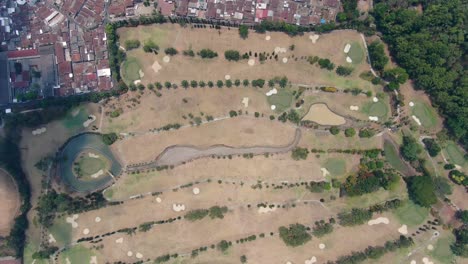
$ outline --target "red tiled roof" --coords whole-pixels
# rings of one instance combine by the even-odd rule
[[[22,50],[12,51],[8,51],[7,55],[9,59],[10,58],[19,58],[24,57],[39,56],[39,54],[38,50],[34,49],[29,49],[27,50]]]

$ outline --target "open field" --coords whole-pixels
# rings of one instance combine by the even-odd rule
[[[11,229],[13,224],[14,218],[17,216],[21,202],[17,187],[13,179],[4,169],[0,168],[0,216],[0,236],[5,236],[9,235]]]

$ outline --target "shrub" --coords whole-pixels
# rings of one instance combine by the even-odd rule
[[[248,36],[249,31],[248,30],[248,26],[246,25],[240,25],[239,28],[239,34],[242,39],[246,39]]]
[[[164,51],[166,55],[168,55],[173,56],[177,54],[178,52],[175,48],[171,47],[167,48]]]
[[[335,135],[339,134],[340,130],[338,127],[334,126],[332,126],[329,130],[332,135]]]
[[[307,148],[303,148],[297,147],[296,148],[292,150],[292,158],[295,160],[303,160],[307,159],[308,154],[309,152]]]
[[[310,182],[308,186],[306,187],[309,191],[317,193],[320,193],[324,191],[325,190],[330,190],[331,188],[331,187],[330,183],[323,181],[319,182]]]
[[[402,155],[405,160],[409,161],[413,161],[417,160],[418,156],[418,154],[422,151],[420,146],[416,140],[411,136],[407,135],[406,135],[404,136],[403,137],[403,143],[400,148],[401,155]]]
[[[353,70],[353,68],[349,67],[342,66],[338,66],[336,70],[336,73],[341,76],[347,76],[351,74]]]
[[[213,219],[217,218],[222,219],[224,218],[224,214],[228,211],[228,208],[226,206],[222,207],[216,206],[214,206],[209,209],[209,216]]]
[[[224,54],[226,59],[229,61],[238,61],[240,58],[240,53],[238,51],[234,50],[226,50]]]
[[[421,141],[424,143],[425,147],[426,148],[428,152],[431,157],[435,157],[440,153],[441,149],[441,148],[434,139],[430,138],[425,138]]]
[[[451,170],[455,168],[455,165],[453,164],[447,163],[449,164],[445,164],[444,167],[445,170]]]
[[[141,43],[140,42],[139,40],[126,40],[124,44],[126,50],[130,50],[134,49],[139,48]]]
[[[334,93],[338,91],[337,88],[333,87],[321,87],[320,89],[325,92]]]
[[[155,52],[159,50],[159,46],[151,40],[146,40],[148,41],[145,41],[143,48],[144,52],[148,52],[147,53],[151,52]]]
[[[197,210],[192,210],[187,213],[184,217],[186,219],[190,221],[194,221],[203,219],[205,217],[209,214],[209,210],[205,209],[195,209]]]
[[[317,222],[313,228],[313,229],[312,233],[317,237],[321,237],[325,235],[333,232],[333,226],[331,223]]]
[[[457,184],[465,186],[468,186],[468,179],[467,175],[462,172],[458,170],[452,170],[451,172],[450,170],[449,177],[450,179]]]
[[[290,224],[289,228],[282,226],[279,229],[279,233],[280,237],[286,245],[293,247],[296,247],[304,244],[311,240],[311,235],[307,232],[307,228],[303,225],[297,223],[295,224]]]
[[[333,70],[335,67],[335,65],[328,59],[323,59],[321,57],[318,61],[318,63],[320,67],[320,68],[329,70]]]
[[[195,55],[194,51],[191,49],[187,50],[185,50],[183,51],[183,55],[186,56],[194,57]]]
[[[354,208],[349,212],[342,212],[338,214],[339,224],[343,226],[354,226],[363,224],[372,218],[372,212],[369,212],[371,211],[364,209]]]
[[[205,58],[214,58],[218,56],[219,55],[215,52],[209,49],[202,49],[198,54],[200,57]]]
[[[229,112],[230,117],[236,117],[238,115],[236,111],[232,110]]]
[[[105,144],[108,145],[112,145],[118,138],[118,137],[116,133],[112,132],[113,133],[104,134],[102,135],[102,139]]]
[[[345,136],[347,137],[351,137],[355,136],[356,132],[355,132],[354,128],[348,128],[346,129],[345,130]]]

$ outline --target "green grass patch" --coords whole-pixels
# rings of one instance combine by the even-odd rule
[[[431,106],[424,102],[418,101],[414,101],[414,105],[411,109],[411,113],[416,116],[420,120],[423,127],[428,128],[434,128],[437,124],[437,114],[436,112]]]
[[[39,250],[39,247],[34,245],[30,243],[28,243],[25,247],[23,254],[23,263],[32,263],[34,262],[36,264],[47,264],[49,263],[48,260],[45,260],[33,259],[32,256],[35,252]]]
[[[406,174],[407,170],[407,168],[403,161],[401,159],[397,150],[390,141],[385,141],[384,144],[384,148],[385,158],[390,164],[390,165],[403,174]]]
[[[74,130],[83,128],[83,122],[84,122],[88,119],[89,113],[86,108],[87,107],[81,106],[80,106],[70,110],[62,121],[63,126],[68,129],[70,130]]]
[[[105,190],[103,194],[106,199],[111,200],[112,200],[112,198],[114,194],[114,190],[110,188],[109,188]]]
[[[139,72],[140,70],[140,66],[137,59],[133,57],[128,57],[122,64],[121,71],[123,79],[129,84],[134,82],[135,80],[139,80],[140,78]]]
[[[356,65],[362,63],[363,60],[365,56],[364,50],[360,43],[358,42],[353,42],[352,44],[351,42],[351,47],[348,53],[348,55],[352,60],[352,64]]]
[[[81,158],[80,158],[78,162],[78,165],[80,169],[84,175],[91,175],[99,171],[100,170],[104,170],[106,167],[106,161],[102,158],[101,157],[97,158],[93,157],[85,156]]]
[[[68,258],[71,263],[89,263],[91,259],[91,256],[96,255],[91,250],[84,247],[84,246],[79,245],[68,249],[64,251],[60,254],[61,261],[62,263],[66,263],[66,259]]]
[[[364,105],[362,108],[362,112],[370,116],[376,116],[382,119],[386,118],[388,113],[388,109],[387,105],[383,102],[381,101],[377,101],[379,102],[369,102],[365,104]]]
[[[459,148],[456,143],[452,141],[448,141],[446,146],[445,151],[449,159],[449,162],[452,163],[456,164],[460,166],[464,166],[466,162],[465,157],[464,159],[464,154]]]
[[[449,264],[454,262],[452,262],[454,258],[455,257],[450,248],[450,246],[454,241],[455,243],[455,238],[452,233],[448,233],[448,234],[444,236],[439,238],[434,246],[434,250],[433,251],[429,251],[430,256],[437,260],[441,263],[445,263]]]
[[[338,158],[330,158],[328,159],[327,159],[324,166],[330,173],[330,174],[332,177],[344,175],[346,171],[346,161],[342,159]]]
[[[50,233],[53,235],[57,242],[57,244],[62,246],[71,243],[72,235],[72,228],[70,224],[65,221],[65,218],[61,217],[62,218],[57,218],[54,222],[54,224],[49,229]]]
[[[267,97],[267,100],[270,105],[275,105],[276,107],[276,111],[279,112],[283,112],[288,109],[291,105],[293,99],[293,95],[292,94],[288,89],[282,88],[277,88],[278,92],[279,93]]]
[[[417,226],[421,224],[425,221],[429,214],[429,209],[427,208],[422,207],[416,204],[409,200],[408,199],[403,206],[395,210],[394,212],[401,224],[405,224],[409,227],[413,227]]]

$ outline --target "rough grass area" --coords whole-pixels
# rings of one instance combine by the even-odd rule
[[[132,57],[128,57],[122,65],[121,70],[122,76],[123,78],[128,84],[140,79],[139,70],[140,70],[140,66],[137,59]]]
[[[399,156],[398,151],[393,145],[391,142],[385,140],[384,145],[384,151],[386,160],[390,163],[390,165],[396,169],[403,174],[406,174],[407,170],[406,166],[403,162]]]
[[[408,200],[403,206],[395,210],[395,214],[399,220],[401,224],[405,224],[410,227],[414,227],[419,225],[423,223],[427,217],[429,213],[429,209],[417,205],[412,202],[413,201]]]
[[[93,257],[93,252],[90,250],[82,246],[76,246],[63,251],[60,255],[61,263],[69,263],[65,260],[68,258],[69,262],[72,263],[90,263],[91,257],[92,255]]]
[[[362,63],[363,60],[365,56],[364,51],[360,43],[358,42],[352,42],[351,45],[350,52],[349,50],[348,55],[352,60],[352,64],[356,65]]]
[[[54,223],[52,227],[49,228],[49,232],[53,235],[56,240],[58,245],[65,245],[70,243],[72,239],[71,237],[72,235],[72,228],[70,224],[66,222],[64,218],[57,218]]]
[[[345,160],[338,158],[331,158],[327,160],[324,165],[326,169],[330,172],[331,177],[340,176],[346,173],[346,164]]]
[[[267,100],[270,105],[275,105],[276,107],[276,111],[279,112],[283,112],[288,109],[291,105],[293,97],[292,93],[288,90],[283,88],[277,88],[278,92],[279,93],[267,97]]]
[[[364,105],[362,109],[363,112],[370,116],[376,116],[382,119],[383,118],[387,117],[388,112],[388,108],[386,104],[383,102],[380,101],[376,102],[370,102]]]
[[[463,152],[461,151],[457,145],[452,141],[448,141],[446,146],[445,151],[448,157],[450,163],[454,163],[460,166],[464,166],[466,163]]]
[[[23,263],[45,264],[50,263],[46,260],[33,259],[32,256],[39,248],[32,244],[28,243],[25,247],[23,254]]]
[[[440,263],[453,263],[454,255],[451,250],[450,246],[455,240],[455,239],[453,235],[454,234],[448,233],[446,235],[439,238],[434,246],[434,250],[431,252],[430,250],[430,256],[437,260]]]
[[[66,116],[62,121],[62,123],[67,129],[72,130],[83,128],[83,122],[84,122],[88,119],[89,113],[86,107],[82,106],[71,109]]]
[[[434,128],[437,124],[437,114],[433,108],[426,103],[424,102],[418,101],[414,101],[414,105],[411,109],[411,113],[416,116],[420,120],[423,127],[428,128]]]

